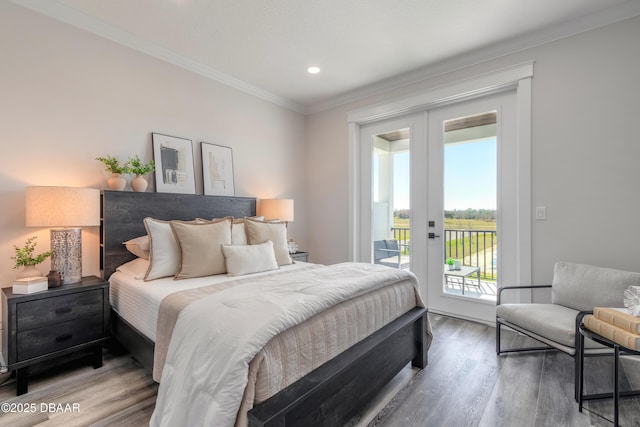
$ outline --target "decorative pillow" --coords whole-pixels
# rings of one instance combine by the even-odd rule
[[[177,221],[172,221],[171,226],[180,250],[180,266],[175,275],[176,279],[192,278],[226,273],[225,259],[220,246],[231,244],[231,229],[233,218],[229,217],[220,220],[196,224]]]
[[[144,223],[149,239],[150,244],[149,267],[143,280],[147,281],[169,276],[174,276],[180,267],[180,251],[169,222],[146,217]]]
[[[247,238],[245,228],[245,218],[239,218],[234,220],[232,228],[232,245],[248,245]],[[264,216],[249,217],[258,221],[264,221]]]
[[[144,278],[149,266],[149,260],[141,258],[137,258],[133,260],[118,266],[116,270],[132,276],[136,279],[140,280],[144,279]]]
[[[128,251],[140,258],[148,260],[150,255],[150,247],[149,236],[145,235],[127,241],[123,243]]]
[[[264,243],[253,245],[243,245],[237,246],[223,245],[222,248],[226,263],[227,274],[231,276],[236,276],[278,269],[272,242],[268,241]]]
[[[278,266],[293,264],[289,255],[287,239],[287,232],[285,223],[267,222],[258,221],[250,218],[245,218],[245,226],[247,238],[249,245],[259,244],[269,241],[273,242],[274,252]]]
[[[233,220],[232,231],[232,242],[231,244],[235,246],[240,245],[248,245],[245,229],[244,222],[245,218],[236,218]],[[196,221],[203,222],[216,221],[221,218],[214,218],[210,220],[201,218],[197,218]],[[264,217],[262,216],[249,217],[260,221],[264,221]]]

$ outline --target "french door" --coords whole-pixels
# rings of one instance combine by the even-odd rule
[[[420,195],[424,188],[424,182],[416,181],[416,177],[425,171],[426,112],[418,112],[365,125],[360,128],[360,139],[361,143],[359,180],[361,187],[358,228],[358,260],[386,265],[391,267],[409,269],[420,277],[426,275],[426,240],[415,237],[426,232],[426,223],[415,220],[426,216],[426,199]],[[421,280],[421,294],[425,296],[426,290],[425,281]]]
[[[358,239],[356,260],[379,263],[394,267],[410,269],[419,278],[422,295],[431,311],[487,322],[495,321],[495,292],[500,283],[509,283],[517,275],[517,233],[513,232],[517,224],[516,193],[517,172],[515,164],[517,159],[516,110],[516,97],[515,92],[490,95],[437,108],[432,108],[359,126],[359,198],[357,232]],[[483,245],[483,267],[474,275],[464,276],[469,270],[460,269],[455,273],[445,274],[445,256],[453,252],[444,245],[452,240],[444,226],[445,200],[445,146],[465,143],[463,136],[452,142],[446,128],[452,123],[474,122],[465,118],[479,119],[484,130],[490,129],[495,142],[494,163],[495,236],[500,236],[499,245]],[[479,299],[477,291],[487,276],[487,259],[492,273],[494,296],[490,295],[490,290]],[[473,267],[472,257],[462,254],[459,260],[463,267]],[[477,164],[477,172],[487,165]],[[476,179],[472,174],[468,179],[470,184]],[[473,134],[477,129],[466,130]]]
[[[495,322],[495,307],[497,290],[505,279],[513,276],[514,241],[515,232],[509,232],[513,215],[511,208],[514,204],[512,163],[516,153],[515,92],[489,96],[428,110],[427,156],[428,184],[426,189],[428,210],[427,218],[429,226],[427,237],[427,298],[430,311],[487,322]],[[455,262],[455,269],[446,263],[447,259]]]

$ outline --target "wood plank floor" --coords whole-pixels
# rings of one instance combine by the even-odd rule
[[[389,390],[385,399],[372,405],[374,413],[361,415],[361,421],[351,425],[394,426],[611,426],[611,422],[589,411],[579,412],[573,397],[573,359],[563,353],[552,351],[498,357],[495,353],[495,329],[482,324],[431,314],[434,341],[430,350],[428,367],[420,372],[406,368]],[[104,367],[94,370],[89,366],[62,367],[33,376],[30,381],[28,394],[15,397],[15,383],[9,378],[0,387],[0,402],[12,404],[35,404],[37,410],[32,413],[0,413],[0,426],[147,426],[155,404],[157,386],[131,357],[104,350]],[[588,358],[586,388],[588,393],[605,391],[613,384],[610,358]],[[622,400],[620,413],[622,426],[640,426],[640,397]],[[623,387],[640,389],[640,358],[623,361]],[[611,400],[587,403],[591,410],[611,420],[613,406]],[[44,405],[50,404],[79,404],[79,412],[42,411]],[[531,340],[520,335],[504,330],[504,345],[522,345]]]
[[[581,414],[574,399],[574,358],[557,351],[547,351],[497,356],[495,352],[495,328],[480,324],[442,316],[431,315],[434,339],[429,355],[429,366],[415,376],[372,422],[371,426],[592,426],[612,426],[610,422],[595,413],[601,414],[605,418],[612,419],[613,409],[612,400],[588,403],[594,413],[584,410]],[[613,383],[612,366],[609,356],[586,359],[585,369],[588,373],[585,386],[586,393],[610,391]],[[620,402],[620,426],[640,426],[640,398],[628,398]],[[640,357],[623,361],[622,387],[640,389]],[[536,345],[534,341],[519,334],[503,330],[503,347],[513,346]]]

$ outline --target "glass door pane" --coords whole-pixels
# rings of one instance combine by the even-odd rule
[[[497,200],[497,162],[496,111],[489,112],[443,121],[444,163],[444,258],[446,262],[443,285],[443,293],[496,302],[497,259],[497,241],[496,226]]]
[[[410,260],[410,128],[403,128],[372,135],[372,232],[373,262],[396,268],[409,268]]]

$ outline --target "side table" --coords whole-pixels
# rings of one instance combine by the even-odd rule
[[[294,253],[290,253],[292,260],[297,261],[304,262],[308,262],[308,258],[309,254],[308,252],[298,251]]]
[[[619,427],[619,401],[620,397],[640,396],[640,390],[619,391],[619,373],[620,353],[640,356],[640,352],[627,348],[604,337],[584,327],[581,319],[586,315],[592,314],[589,312],[581,312],[578,320],[579,324],[579,336],[577,352],[579,373],[578,374],[578,396],[579,412],[582,412],[584,401],[611,398],[613,397],[614,405],[614,418],[613,423],[614,427]],[[584,341],[585,337],[605,346],[613,349],[614,381],[613,391],[609,393],[602,393],[587,395],[584,394]]]
[[[109,297],[109,282],[94,276],[82,277],[80,282],[29,294],[14,294],[11,287],[2,289],[3,317],[5,327],[2,335],[3,345],[9,370],[16,372],[17,396],[28,392],[29,369],[32,365],[55,359],[63,359],[67,356],[78,351],[88,349],[92,350],[92,364],[94,368],[102,367],[102,344],[108,339],[109,315],[110,310]]]
[[[464,295],[464,291],[466,284],[466,278],[472,275],[476,274],[478,279],[478,284],[480,284],[480,268],[472,266],[461,266],[459,270],[449,270],[447,264],[445,264],[444,272],[445,280],[447,280],[449,276],[457,277],[462,279],[462,295]]]

